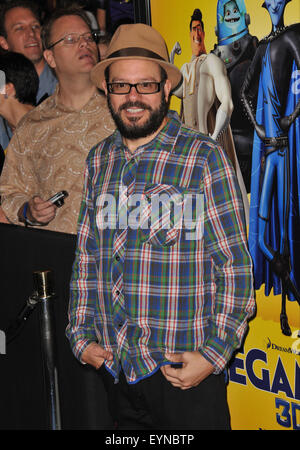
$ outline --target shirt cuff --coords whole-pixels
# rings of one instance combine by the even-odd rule
[[[20,209],[24,204],[26,201],[27,203],[29,199],[28,196],[20,195],[3,195],[1,201],[1,206],[3,210],[4,213],[11,223],[13,223],[17,225],[22,225],[22,222],[19,221],[18,213]]]
[[[213,373],[216,375],[222,373],[230,359],[234,349],[233,347],[228,345],[228,343],[216,337],[208,339],[203,347],[199,351],[203,357],[209,361],[213,365],[215,369]]]
[[[96,340],[88,339],[81,339],[73,343],[71,341],[71,347],[74,355],[78,360],[81,364],[85,365],[86,363],[85,364],[82,360],[82,355],[84,351],[88,345],[94,342],[98,342]]]

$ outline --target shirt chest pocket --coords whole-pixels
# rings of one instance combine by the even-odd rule
[[[176,244],[180,239],[184,224],[185,197],[186,191],[180,188],[164,184],[152,184],[146,186],[142,195],[142,204],[139,230],[141,241],[156,247],[168,247]]]

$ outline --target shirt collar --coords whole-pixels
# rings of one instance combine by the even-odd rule
[[[54,106],[61,111],[71,113],[76,112],[78,113],[79,111],[72,108],[66,106],[60,102],[58,97],[59,89],[59,83],[57,83],[53,96]],[[86,112],[86,113],[95,111],[95,103],[96,99],[100,96],[102,96],[105,94],[100,94],[98,90],[95,91],[95,92],[90,98],[86,104],[82,107],[80,111],[82,112],[82,111]]]

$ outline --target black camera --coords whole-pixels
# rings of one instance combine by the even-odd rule
[[[64,202],[64,199],[68,196],[68,192],[66,191],[60,191],[48,199],[48,201],[49,201],[58,207],[59,207],[63,206]]]

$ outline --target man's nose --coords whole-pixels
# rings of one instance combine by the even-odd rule
[[[135,86],[131,86],[130,92],[127,94],[129,98],[132,98],[130,99],[138,97],[140,95],[137,90]]]
[[[79,36],[79,46],[82,47],[86,47],[88,44],[88,40],[83,36]]]
[[[33,26],[29,26],[27,29],[28,34],[31,36],[35,36],[36,31],[34,27]]]

